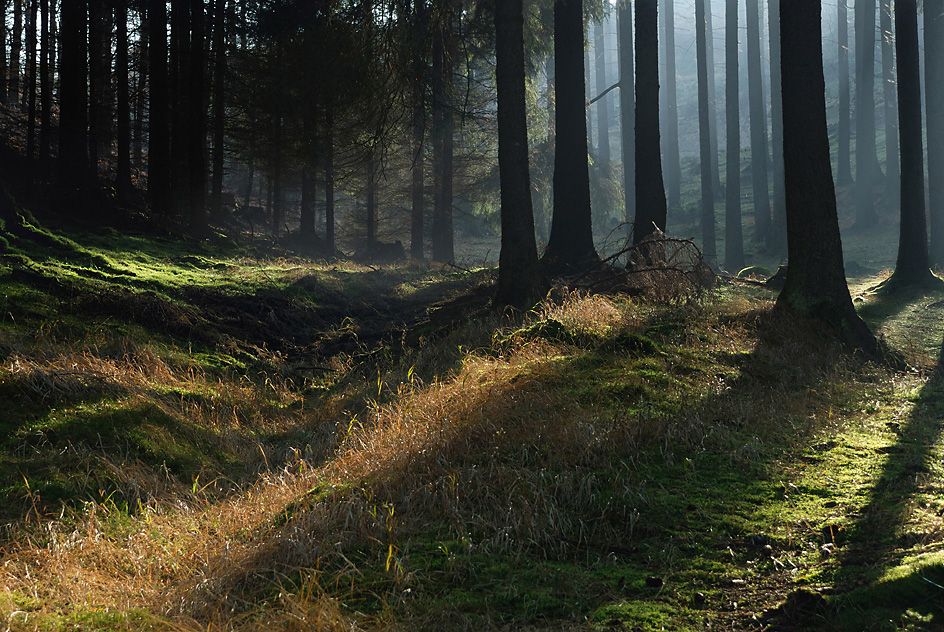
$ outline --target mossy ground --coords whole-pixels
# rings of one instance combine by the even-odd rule
[[[846,355],[818,331],[770,313],[771,292],[731,284],[701,300],[660,306],[621,297],[569,294],[518,320],[477,313],[447,328],[425,313],[425,304],[482,283],[489,273],[413,268],[380,269],[251,256],[227,244],[212,246],[111,236],[58,238],[58,253],[22,236],[0,260],[0,398],[0,467],[4,525],[0,571],[0,611],[10,630],[442,629],[939,629],[944,623],[944,514],[941,434],[944,388],[936,371],[944,329],[935,311],[944,295],[877,297],[868,292],[876,277],[853,288],[866,320],[912,359],[914,371],[898,372]],[[399,336],[383,328],[391,318],[403,323]]]

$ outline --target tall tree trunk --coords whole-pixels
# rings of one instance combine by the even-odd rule
[[[148,13],[146,4],[142,4],[139,8],[140,24],[138,45],[137,68],[135,90],[134,111],[133,162],[140,169],[143,165],[143,157],[144,137],[146,133],[146,127],[144,114],[146,101],[145,96],[149,73],[149,59],[150,51],[149,46],[150,30]]]
[[[171,96],[171,189],[173,196],[173,214],[189,219],[190,209],[190,192],[191,186],[189,156],[189,144],[192,134],[190,117],[192,94],[189,76],[190,68],[190,0],[171,0],[170,74]]]
[[[881,0],[880,9],[881,46],[882,58],[882,82],[883,88],[885,140],[886,156],[884,198],[893,205],[899,201],[900,191],[900,167],[898,117],[895,68],[895,36],[892,24],[892,0]]]
[[[726,0],[725,46],[726,56],[725,88],[726,126],[726,162],[725,249],[725,267],[732,272],[736,272],[744,268],[743,228],[742,224],[741,203],[740,157],[741,151],[740,126],[739,81],[739,63],[738,0]]]
[[[762,79],[760,28],[760,0],[746,0],[749,100],[750,106],[751,162],[753,201],[755,221],[755,230],[754,239],[759,243],[766,243],[771,234],[771,217],[767,168],[769,156],[767,132],[767,122]]]
[[[377,233],[377,206],[376,173],[377,169],[375,160],[372,156],[368,161],[366,167],[366,237],[367,245],[366,247],[368,258],[372,258],[376,255]]]
[[[668,208],[674,212],[681,211],[681,172],[679,146],[679,123],[678,119],[676,45],[674,6],[674,0],[663,0],[663,29],[666,79],[665,86],[665,121],[663,121],[665,137],[662,142],[663,154],[663,161],[665,165],[665,179],[664,183],[667,195]]]
[[[597,158],[604,164],[609,164],[611,160],[609,121],[610,116],[609,109],[609,96],[605,96],[598,101],[598,123],[597,127],[598,131]],[[595,25],[595,38],[594,42],[595,56],[595,69],[597,88],[598,93],[608,88],[606,69],[606,44],[605,21]]]
[[[131,111],[129,77],[130,73],[129,54],[129,43],[127,24],[128,19],[127,0],[115,0],[116,46],[116,61],[115,76],[117,83],[117,156],[116,189],[119,199],[128,200],[133,189],[131,174]]]
[[[781,0],[769,0],[769,36],[771,91],[771,129],[772,169],[771,176],[773,187],[772,223],[769,244],[774,253],[785,253],[786,245],[786,210],[783,156],[783,140],[781,64],[779,8]]]
[[[87,5],[85,0],[71,0],[62,3],[62,51],[60,67],[60,108],[59,177],[63,188],[70,193],[84,188],[87,181],[88,167],[87,138],[88,110],[87,77],[88,70],[86,37],[88,21]]]
[[[636,148],[636,162],[636,213],[633,234],[633,244],[641,244],[657,230],[664,232],[666,228],[667,204],[663,178],[661,161],[654,158],[660,155],[658,35],[658,0],[635,0],[636,70],[636,108],[635,112]]]
[[[538,263],[531,196],[525,90],[524,21],[522,0],[497,0],[495,4],[496,46],[496,78],[498,97],[499,166],[501,185],[501,204],[502,240],[499,267],[499,279],[495,302],[499,305],[513,305],[523,310],[531,308],[544,296],[546,285]]]
[[[714,36],[712,6],[711,0],[709,0],[706,9],[707,47],[709,102],[709,133],[712,161],[711,166],[714,191],[719,192],[723,189],[720,178],[720,164],[719,155],[717,98],[716,73],[714,46]]]
[[[37,109],[36,105],[37,87],[37,46],[38,0],[29,0],[27,22],[26,48],[27,78],[23,94],[27,107],[28,116],[27,133],[27,157],[32,175],[34,171],[33,162],[36,151],[36,127]]]
[[[113,113],[113,91],[111,87],[111,44],[112,40],[111,31],[112,21],[105,0],[89,0],[89,87],[90,91],[89,112],[89,158],[93,170],[97,172],[99,163],[109,159],[111,141],[114,136],[112,123]]]
[[[11,34],[11,47],[9,71],[8,95],[7,102],[12,105],[19,105],[21,67],[20,60],[22,49],[23,13],[23,2],[26,0],[13,0],[13,9],[14,13],[13,30]]]
[[[632,7],[629,0],[620,0],[618,8],[618,30],[620,89],[620,105],[624,198],[625,209],[624,216],[629,238],[632,239],[632,225],[635,215],[636,189],[636,156],[634,119],[635,115],[635,91]]]
[[[712,167],[713,157],[711,152],[710,131],[710,121],[707,44],[706,0],[695,0],[696,54],[697,66],[700,160],[701,162],[701,213],[703,252],[708,263],[714,267],[717,263],[713,180]]]
[[[164,0],[149,0],[148,9],[148,17],[150,34],[148,55],[150,75],[149,96],[148,155],[148,192],[153,211],[165,215],[171,213],[171,153],[170,91],[168,71],[167,42],[167,14]]]
[[[223,217],[222,199],[224,170],[225,116],[225,93],[227,65],[226,60],[226,0],[215,0],[215,22],[213,34],[214,78],[212,107],[213,127],[212,178],[210,209],[210,216],[213,221],[220,221]],[[312,232],[314,227],[312,223]]]
[[[929,200],[930,228],[930,261],[932,265],[944,266],[944,0],[924,0],[925,64],[926,91],[925,98],[927,113]]]
[[[845,278],[827,129],[822,47],[821,0],[789,0],[780,4],[782,51],[784,149],[788,230],[789,268],[786,284],[777,301],[777,308],[827,323],[845,341],[874,353],[877,343],[854,309]]]
[[[10,67],[8,63],[7,48],[7,33],[6,22],[7,16],[8,0],[0,0],[0,31],[0,103],[7,103],[8,82],[8,78]]]
[[[590,155],[595,157],[597,153],[597,148],[599,141],[598,129],[596,123],[596,114],[593,107],[586,107],[586,113],[588,136],[588,151]],[[586,45],[586,51],[584,54],[585,98],[588,103],[593,98],[591,82],[592,72],[593,67],[591,61],[593,53],[592,48],[592,44],[588,42]]]
[[[930,273],[925,208],[924,166],[922,132],[921,87],[919,59],[917,0],[895,0],[895,43],[898,66],[898,78],[899,122],[901,149],[900,218],[900,233],[898,254],[895,272],[885,285],[890,289],[903,285],[924,285],[935,279]]]
[[[422,44],[426,37],[427,20],[425,0],[414,0],[413,29],[413,62],[412,71],[413,75],[412,104],[412,141],[411,226],[411,239],[410,254],[412,258],[419,261],[424,259],[425,200],[425,181],[424,138],[426,130],[425,90],[427,78],[426,65]]]
[[[556,82],[556,144],[553,181],[554,197],[552,227],[543,261],[551,270],[570,270],[580,268],[599,259],[593,241],[588,159],[584,66],[583,62],[584,40],[583,0],[554,0],[554,46]]]
[[[837,0],[838,16],[838,78],[839,90],[838,153],[837,186],[851,186],[853,182],[851,166],[851,104],[849,62],[848,13],[847,0]]]
[[[453,75],[455,47],[454,36],[454,8],[452,2],[444,2],[442,23],[438,26],[433,49],[434,61],[434,109],[438,108],[438,117],[434,116],[434,127],[439,126],[437,141],[438,151],[434,151],[434,160],[438,166],[435,187],[434,205],[432,221],[432,258],[436,261],[445,262],[454,260],[453,217],[454,118],[452,75]]]
[[[41,96],[40,117],[39,160],[41,175],[46,178],[49,172],[51,155],[51,139],[52,81],[50,51],[51,39],[51,23],[55,15],[50,4],[50,0],[42,0],[41,4],[42,24],[40,51],[40,90]]]
[[[874,73],[875,22],[876,0],[855,0],[856,47],[855,51],[856,69],[856,189],[855,197],[856,207],[856,227],[866,229],[874,227],[878,220],[874,203],[874,191],[875,181],[878,176],[874,168],[877,163],[875,131]]]
[[[199,236],[205,235],[208,229],[208,222],[206,205],[207,165],[206,53],[205,48],[206,25],[204,0],[191,0],[190,89],[191,94],[189,101],[190,135],[188,142],[190,193],[190,233]]]
[[[325,234],[325,256],[333,258],[336,252],[335,229],[335,201],[334,136],[334,108],[329,94],[325,116],[326,133],[325,144],[325,219],[326,223]]]

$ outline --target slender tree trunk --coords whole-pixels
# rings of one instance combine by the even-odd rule
[[[524,21],[522,0],[497,0],[495,6],[496,40],[496,74],[498,97],[499,164],[501,184],[501,205],[502,241],[499,265],[499,279],[495,302],[499,305],[512,305],[524,310],[533,307],[544,295],[546,287],[537,256],[531,196],[525,90]]]
[[[892,288],[902,285],[924,285],[933,280],[929,267],[929,261],[925,207],[924,166],[922,133],[921,88],[919,60],[917,0],[895,0],[895,38],[898,67],[899,127],[901,135],[900,234],[898,255],[895,272],[886,283],[887,287]]]
[[[250,153],[247,169],[247,183],[243,199],[243,206],[247,209],[250,207],[252,198],[253,185],[255,178],[255,173],[254,156]]]
[[[681,211],[681,172],[679,146],[679,129],[677,95],[677,74],[674,0],[663,0],[663,26],[666,82],[665,89],[665,110],[666,120],[663,121],[665,136],[663,140],[663,161],[665,165],[665,185],[668,207],[673,212]]]
[[[636,189],[636,156],[634,120],[635,112],[635,91],[632,6],[629,0],[620,0],[618,7],[618,30],[620,89],[620,104],[624,197],[625,208],[624,217],[628,232],[627,236],[632,239],[632,225],[635,215]]]
[[[167,14],[164,0],[149,0],[148,15],[150,33],[148,54],[150,75],[149,98],[148,153],[148,191],[153,211],[163,215],[171,213],[171,156],[170,90],[168,73],[167,40]]]
[[[376,172],[377,168],[375,159],[372,157],[367,161],[366,172],[366,223],[367,253],[369,259],[376,255],[377,233],[377,210]]]
[[[633,244],[641,244],[657,230],[664,232],[666,228],[667,203],[663,179],[661,161],[655,158],[660,152],[658,38],[658,0],[635,0],[636,56],[636,103],[635,118],[636,140],[636,216],[633,235]]]
[[[837,0],[838,16],[838,72],[839,94],[838,149],[838,173],[836,185],[841,186],[851,186],[853,182],[851,166],[851,106],[849,60],[848,17],[847,0]]]
[[[822,48],[821,0],[789,0],[780,4],[782,49],[784,147],[789,259],[790,264],[786,284],[777,301],[777,308],[827,323],[847,342],[871,352],[876,350],[876,341],[854,309],[845,278],[835,193],[829,155]]]
[[[717,122],[718,118],[717,103],[716,70],[714,48],[714,36],[712,6],[712,2],[709,0],[706,9],[707,49],[709,97],[709,135],[712,160],[711,164],[713,187],[717,195],[724,189],[720,179],[720,164],[718,132]]]
[[[0,0],[0,31],[0,103],[7,103],[8,84],[8,77],[11,68],[8,63],[7,48],[7,33],[6,22],[7,16],[8,0]]]
[[[22,50],[23,14],[23,2],[26,0],[13,0],[13,9],[14,15],[13,26],[13,30],[11,34],[11,51],[10,56],[8,92],[7,103],[14,105],[19,104],[21,66],[20,61]]]
[[[597,149],[599,141],[598,129],[596,123],[596,114],[593,107],[587,107],[586,112],[588,140],[588,150],[590,155],[594,157],[597,155]],[[588,103],[593,98],[591,82],[592,72],[592,65],[591,60],[593,52],[591,43],[587,43],[584,56],[585,98]]]
[[[40,115],[39,162],[41,175],[46,178],[49,172],[51,156],[51,132],[52,86],[50,51],[51,37],[50,39],[51,22],[54,16],[49,0],[42,0],[41,5],[42,25],[40,49],[40,90],[41,96]]]
[[[326,256],[333,258],[336,252],[335,229],[335,202],[334,185],[335,181],[334,164],[334,119],[333,106],[330,95],[326,108],[325,122],[326,126],[325,153],[325,219],[326,223],[325,240]]]
[[[227,69],[226,58],[226,0],[215,0],[215,21],[213,39],[214,69],[213,106],[212,116],[213,120],[212,182],[211,187],[210,216],[213,221],[219,221],[223,219],[222,199],[224,170],[225,116],[225,81]],[[313,233],[314,228],[313,223],[311,227]]]
[[[772,223],[769,243],[772,250],[777,253],[786,253],[786,210],[783,155],[782,89],[779,8],[781,0],[769,0],[769,36],[771,91],[771,129],[772,169],[771,176],[773,187]]]
[[[925,63],[928,152],[930,234],[930,249],[931,265],[944,266],[944,0],[924,0]]]
[[[710,265],[715,266],[717,262],[713,178],[711,165],[713,161],[710,139],[710,121],[707,44],[706,0],[695,0],[696,54],[697,66],[700,160],[701,162],[701,213],[703,252]]]
[[[23,96],[26,103],[28,115],[27,136],[27,158],[30,165],[30,171],[33,176],[35,170],[33,164],[36,152],[36,129],[37,109],[36,105],[37,89],[37,52],[38,0],[29,0],[27,22],[26,48],[27,78]]]
[[[173,196],[173,214],[189,219],[191,181],[190,177],[189,144],[192,133],[190,116],[192,92],[189,76],[190,68],[190,0],[171,0],[170,74],[171,96],[171,139],[170,143],[171,169],[171,189]]]
[[[877,163],[875,133],[874,72],[875,22],[876,0],[855,0],[856,42],[855,58],[856,62],[856,189],[855,195],[856,209],[856,227],[866,229],[874,227],[878,220],[874,203],[874,187],[877,176],[874,167]]]
[[[127,26],[128,17],[127,0],[115,0],[115,19],[117,30],[115,77],[117,82],[117,157],[116,190],[120,199],[126,200],[130,198],[133,188],[131,176],[131,111],[129,77],[130,73],[129,54],[129,42]]]
[[[424,259],[425,199],[425,176],[424,143],[426,116],[425,106],[426,66],[421,43],[425,41],[427,24],[425,0],[414,0],[414,25],[413,32],[414,42],[412,106],[412,173],[411,194],[412,198],[411,219],[411,240],[410,253],[412,258],[419,261]]]
[[[769,156],[767,132],[767,121],[762,80],[759,0],[746,0],[749,100],[750,104],[751,158],[752,185],[755,222],[754,240],[759,243],[766,243],[771,234],[771,217],[767,167]]]
[[[144,137],[146,133],[146,126],[144,116],[146,100],[145,95],[149,72],[149,44],[150,32],[149,19],[146,5],[142,4],[139,9],[141,24],[139,32],[137,64],[137,77],[135,89],[134,114],[133,162],[140,169],[143,165],[143,155]]]
[[[599,259],[593,242],[588,160],[586,107],[584,98],[585,82],[583,59],[584,43],[583,6],[582,0],[554,0],[554,43],[556,91],[556,144],[553,181],[554,197],[552,227],[543,261],[551,270],[570,270],[580,268]]]
[[[610,117],[609,108],[609,96],[605,96],[598,101],[598,135],[597,158],[604,164],[609,164],[611,160],[609,121]],[[595,69],[598,94],[608,87],[606,70],[606,43],[605,22],[601,22],[595,26],[595,38],[594,42],[595,54]]]
[[[438,117],[434,116],[434,128],[439,122],[439,134],[437,138],[438,151],[434,151],[434,160],[438,166],[435,186],[436,190],[432,222],[432,260],[443,262],[454,260],[453,223],[452,219],[453,203],[454,117],[452,98],[452,85],[454,42],[452,4],[447,2],[446,14],[437,30],[433,52],[434,57],[433,74],[437,77],[434,81],[434,109],[438,108]]]
[[[892,0],[881,0],[880,11],[883,98],[884,102],[886,162],[885,171],[885,199],[893,205],[899,201],[900,191],[900,168],[898,118],[895,67],[895,36],[892,24]]]
[[[71,0],[62,3],[62,60],[60,64],[60,110],[59,175],[61,184],[68,194],[83,189],[87,181],[88,168],[87,137],[88,111],[87,74],[88,70],[86,37],[88,20],[86,0]]]
[[[97,172],[99,163],[109,159],[111,141],[114,137],[112,121],[113,115],[113,91],[111,87],[111,44],[112,40],[111,33],[112,22],[105,0],[89,0],[89,87],[90,91],[89,114],[89,154],[91,167]]]
[[[207,124],[206,93],[205,10],[204,0],[191,0],[191,13],[190,78],[191,93],[189,101],[190,135],[188,141],[190,196],[190,233],[201,237],[207,233],[208,223],[206,204],[207,172]]]
[[[726,0],[725,48],[726,56],[725,88],[726,92],[726,150],[725,265],[729,271],[736,272],[744,268],[743,228],[742,224],[741,203],[740,157],[741,151],[740,126],[739,81],[739,63],[738,0]]]

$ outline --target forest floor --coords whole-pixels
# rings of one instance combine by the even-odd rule
[[[108,233],[94,236],[24,226],[0,256],[0,626],[12,632],[30,630],[944,630],[944,384],[938,371],[944,336],[944,292],[886,297],[869,291],[883,278],[878,263],[865,261],[851,287],[861,314],[911,365],[905,372],[848,353],[810,325],[771,314],[774,293],[762,287],[726,281],[710,293],[666,302],[561,289],[530,315],[497,314],[486,307],[492,270],[313,262],[264,250]],[[874,242],[847,238],[847,256],[875,257]]]

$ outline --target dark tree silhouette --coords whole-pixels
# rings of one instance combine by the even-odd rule
[[[554,46],[556,81],[556,145],[553,182],[554,194],[552,227],[543,262],[550,270],[563,271],[581,268],[599,259],[593,244],[588,160],[584,64],[584,25],[582,0],[554,0]]]
[[[7,103],[8,78],[9,69],[6,44],[7,38],[6,18],[7,14],[8,0],[0,0],[0,16],[3,16],[0,20],[0,42],[3,42],[0,46],[0,103]]]
[[[499,163],[501,186],[501,222],[502,228],[498,286],[495,302],[499,305],[511,305],[521,309],[530,309],[545,295],[546,285],[538,262],[530,187],[525,89],[524,24],[522,0],[495,0],[496,56],[496,77],[498,100]]]
[[[829,155],[830,151],[827,128],[822,46],[821,0],[790,0],[780,5],[781,26],[785,180],[786,188],[789,267],[786,284],[777,301],[777,308],[825,322],[847,343],[874,353],[877,341],[854,309],[845,278],[835,193]]]
[[[115,0],[116,46],[116,61],[115,74],[117,85],[117,153],[116,190],[121,200],[129,200],[133,187],[131,176],[131,118],[129,76],[130,71],[129,60],[128,17],[127,0]]]
[[[636,152],[634,127],[635,105],[635,90],[632,9],[631,0],[621,0],[618,6],[618,30],[620,89],[620,108],[625,212],[624,219],[631,238],[636,196]]]
[[[62,51],[60,69],[59,176],[64,189],[68,192],[84,188],[88,178],[88,146],[87,139],[88,117],[88,100],[87,81],[88,73],[86,36],[88,24],[88,14],[85,0],[62,2],[61,15]]]
[[[772,167],[770,175],[773,187],[771,235],[768,242],[772,250],[777,253],[785,253],[786,241],[786,208],[784,184],[782,106],[782,94],[779,5],[782,0],[769,0],[768,8],[771,96],[771,133]]]
[[[657,158],[660,154],[658,58],[658,0],[635,0],[636,10],[636,112],[635,120],[636,138],[636,214],[633,231],[633,243],[638,245],[650,237],[656,230],[665,231],[666,226],[667,204],[664,186],[661,161]]]
[[[153,210],[160,214],[169,214],[171,210],[170,98],[167,52],[167,22],[166,3],[162,0],[149,0],[148,9],[148,19],[150,33],[148,55],[148,61],[150,80],[149,92],[148,159],[148,192]]]
[[[751,156],[751,168],[755,227],[754,240],[760,243],[766,243],[771,234],[771,218],[767,168],[769,155],[761,60],[760,23],[760,0],[746,0],[748,80],[750,112]]]
[[[855,9],[856,47],[855,51],[856,73],[856,164],[855,182],[856,227],[866,229],[874,227],[877,223],[877,216],[874,202],[873,188],[878,174],[874,171],[877,164],[875,130],[874,75],[874,57],[876,0],[855,0]]]
[[[896,74],[895,35],[892,25],[892,0],[881,0],[879,9],[880,13],[882,76],[886,157],[884,198],[892,204],[897,203],[900,193],[900,169]]]
[[[206,203],[207,169],[207,121],[206,94],[205,9],[204,0],[191,0],[190,17],[191,32],[189,86],[190,92],[189,104],[190,134],[187,143],[189,174],[189,229],[192,235],[201,236],[206,234],[208,227]]]
[[[662,141],[663,162],[665,166],[664,183],[666,191],[668,208],[674,212],[681,210],[681,172],[679,146],[679,131],[677,93],[676,37],[675,30],[674,0],[663,0],[663,48],[665,55],[665,94],[664,111],[665,119],[662,123],[665,135]]]
[[[210,217],[215,221],[222,219],[223,213],[222,193],[223,189],[224,166],[226,75],[227,70],[226,29],[227,0],[215,0],[213,36],[213,76],[212,123],[213,127],[211,196],[210,201]]]
[[[930,229],[930,264],[937,266],[944,266],[944,0],[924,0],[926,103],[927,117],[929,193]]]
[[[927,285],[937,280],[930,272],[924,194],[924,175],[917,7],[917,0],[896,0],[894,10],[898,72],[899,126],[901,148],[900,223],[899,248],[895,272],[883,285],[884,289],[893,290],[903,286],[916,286]]]
[[[837,26],[838,30],[838,85],[839,91],[838,104],[839,110],[838,133],[838,155],[837,186],[849,186],[853,184],[853,178],[851,168],[851,102],[849,64],[848,9],[847,0],[837,0],[838,16]]]
[[[726,58],[725,88],[726,124],[726,149],[725,266],[729,271],[736,272],[744,267],[743,231],[741,210],[740,143],[739,69],[738,0],[726,0],[725,48]]]
[[[714,200],[714,181],[711,167],[713,160],[710,136],[710,114],[708,77],[706,0],[695,0],[696,51],[697,63],[699,130],[701,170],[701,214],[703,250],[706,260],[714,266],[717,260]]]
[[[26,0],[13,0],[13,11],[14,15],[13,24],[13,29],[11,33],[11,45],[9,71],[8,93],[7,102],[12,105],[17,105],[19,102],[21,71],[20,61],[22,50],[23,14],[23,2]],[[86,1],[81,1],[82,6],[86,5]]]
[[[424,140],[426,129],[426,96],[427,66],[424,52],[425,36],[428,20],[428,14],[425,0],[413,0],[412,57],[412,140],[411,227],[411,237],[410,256],[415,260],[424,260],[425,196],[425,179]]]

